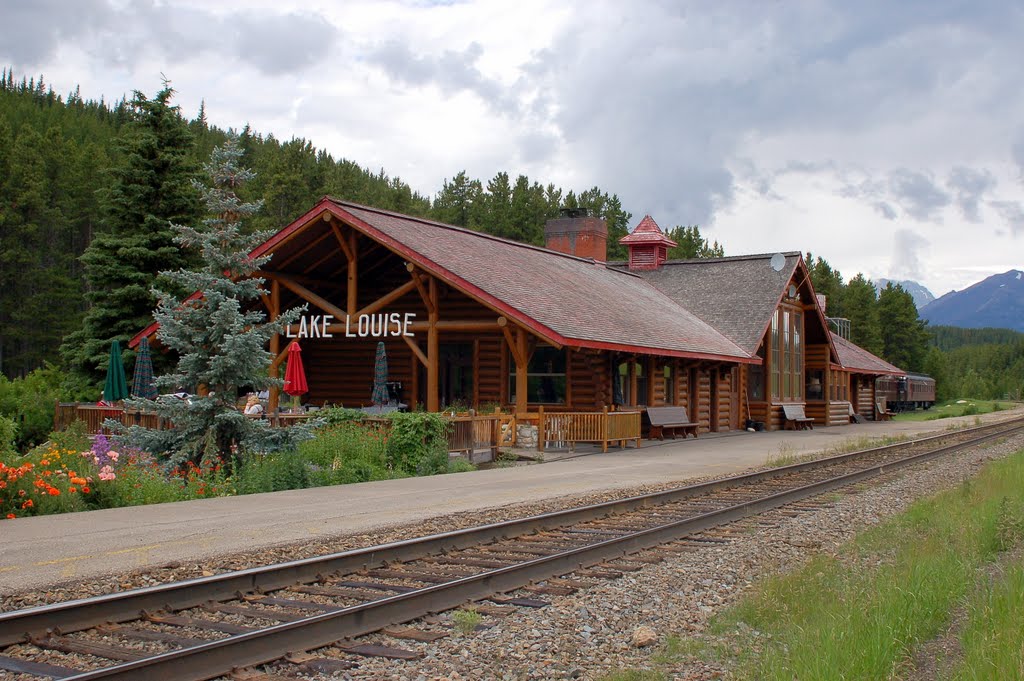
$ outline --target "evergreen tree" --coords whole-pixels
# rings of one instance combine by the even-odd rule
[[[881,357],[884,350],[879,325],[876,292],[873,284],[860,273],[847,284],[844,294],[844,304],[846,316],[851,322],[851,341],[872,353]]]
[[[61,351],[71,370],[85,385],[98,385],[103,377],[112,340],[119,340],[123,345],[150,322],[155,300],[151,291],[161,269],[181,267],[187,263],[187,257],[174,242],[172,223],[194,224],[201,215],[198,193],[192,184],[199,168],[191,156],[192,137],[176,106],[170,104],[174,91],[167,83],[152,101],[137,91],[130,107],[132,118],[119,144],[120,162],[112,171],[112,184],[103,198],[103,231],[94,238],[82,256],[88,288],[87,298],[91,305],[79,330],[67,337]]]
[[[712,243],[703,237],[697,224],[690,226],[677,226],[668,231],[667,236],[679,245],[668,250],[668,259],[718,258],[724,256],[724,248],[716,241]]]
[[[829,263],[820,256],[816,258],[809,251],[804,259],[810,274],[811,282],[816,294],[824,295],[826,299],[826,313],[827,317],[846,318],[843,297],[845,286],[840,272],[832,268]]]
[[[240,165],[242,153],[237,136],[231,135],[223,147],[216,149],[205,168],[213,186],[201,189],[210,216],[198,227],[175,225],[177,243],[201,254],[201,267],[161,273],[180,289],[198,293],[186,299],[171,292],[154,290],[159,300],[154,316],[160,326],[157,337],[179,357],[177,369],[156,379],[159,387],[171,389],[180,386],[206,386],[208,393],[185,401],[175,399],[129,400],[131,406],[155,411],[175,425],[170,431],[134,427],[120,430],[126,442],[169,460],[173,464],[186,460],[197,463],[210,455],[237,461],[246,452],[262,452],[292,448],[297,440],[309,436],[309,427],[271,428],[266,420],[249,419],[235,407],[239,388],[246,386],[258,390],[282,385],[282,381],[267,375],[272,357],[266,347],[269,339],[298,318],[302,309],[292,309],[268,324],[258,305],[259,296],[266,294],[261,277],[251,277],[271,257],[250,258],[249,252],[272,235],[268,232],[243,233],[242,222],[260,210],[261,203],[242,203],[236,192],[254,174]]]
[[[482,186],[478,180],[470,181],[464,169],[454,176],[450,181],[444,180],[442,189],[436,196],[432,212],[434,219],[449,224],[478,230],[482,224],[480,218],[485,209]]]
[[[891,282],[878,294],[878,315],[883,351],[882,357],[891,363],[908,371],[922,371],[927,351],[928,334],[923,321],[919,319],[917,309],[912,296],[899,285]]]

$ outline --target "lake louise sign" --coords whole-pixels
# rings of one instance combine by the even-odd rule
[[[375,338],[409,336],[415,335],[408,329],[415,317],[415,313],[395,313],[385,314],[363,314],[354,320],[350,315],[344,318],[344,337],[355,338]],[[300,317],[298,324],[287,326],[284,334],[289,338],[335,338],[333,331],[339,330],[340,325],[334,324],[335,316],[326,314]]]

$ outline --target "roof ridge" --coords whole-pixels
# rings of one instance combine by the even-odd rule
[[[339,199],[329,196],[325,196],[326,199],[342,207],[350,207],[393,217],[408,221],[418,222],[441,228],[523,248],[559,256],[591,264],[607,265],[607,261],[601,261],[591,258],[585,258],[540,246],[525,243],[499,236],[422,217],[410,215]]]

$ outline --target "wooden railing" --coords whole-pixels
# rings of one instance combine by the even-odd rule
[[[542,407],[538,413],[538,450],[543,451],[546,446],[551,445],[560,447],[568,444],[583,443],[601,443],[603,452],[607,452],[609,443],[618,442],[620,447],[625,447],[627,442],[632,441],[638,448],[641,441],[641,411],[623,411],[609,412],[606,407],[602,412],[545,412]]]
[[[114,419],[128,426],[135,425],[159,429],[169,427],[169,422],[152,413],[136,410],[79,403],[57,403],[55,407],[54,430],[61,431],[77,420],[85,424],[87,432],[109,434],[109,430],[103,427],[103,422],[108,419]],[[452,452],[465,452],[467,456],[480,449],[489,449],[492,457],[496,457],[502,431],[501,424],[511,419],[510,414],[495,414],[463,416],[445,416],[451,425],[448,434],[448,449]],[[271,413],[265,416],[273,427],[285,427],[303,422],[317,415],[313,413]],[[367,427],[377,429],[389,427],[390,423],[386,418],[368,418],[363,422]]]

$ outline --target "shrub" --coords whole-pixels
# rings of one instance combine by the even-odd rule
[[[12,458],[16,455],[16,448],[17,424],[10,418],[0,415],[0,461],[10,462]]]
[[[237,494],[249,494],[306,488],[315,485],[307,458],[294,451],[269,454],[249,454],[245,456],[234,477],[233,485]]]
[[[352,409],[341,407],[331,407],[320,410],[316,416],[323,421],[327,426],[356,421],[361,421],[366,418],[366,414],[358,409]]]
[[[446,472],[448,468],[447,433],[448,423],[437,413],[393,413],[388,416],[391,426],[388,436],[386,453],[389,463],[394,470],[409,475],[428,475]]]
[[[460,458],[449,460],[448,469],[448,473],[458,473],[478,470],[476,466],[467,460]]]
[[[60,398],[62,374],[56,367],[49,366],[33,371],[23,378],[10,380],[0,375],[0,414],[14,420],[18,426],[16,446],[21,452],[46,440],[47,436],[53,428],[54,404]]]
[[[298,444],[297,454],[303,461],[308,462],[313,485],[326,485],[389,479],[397,476],[389,465],[385,455],[384,434],[380,431],[349,421],[322,428],[316,432],[315,438]]]

